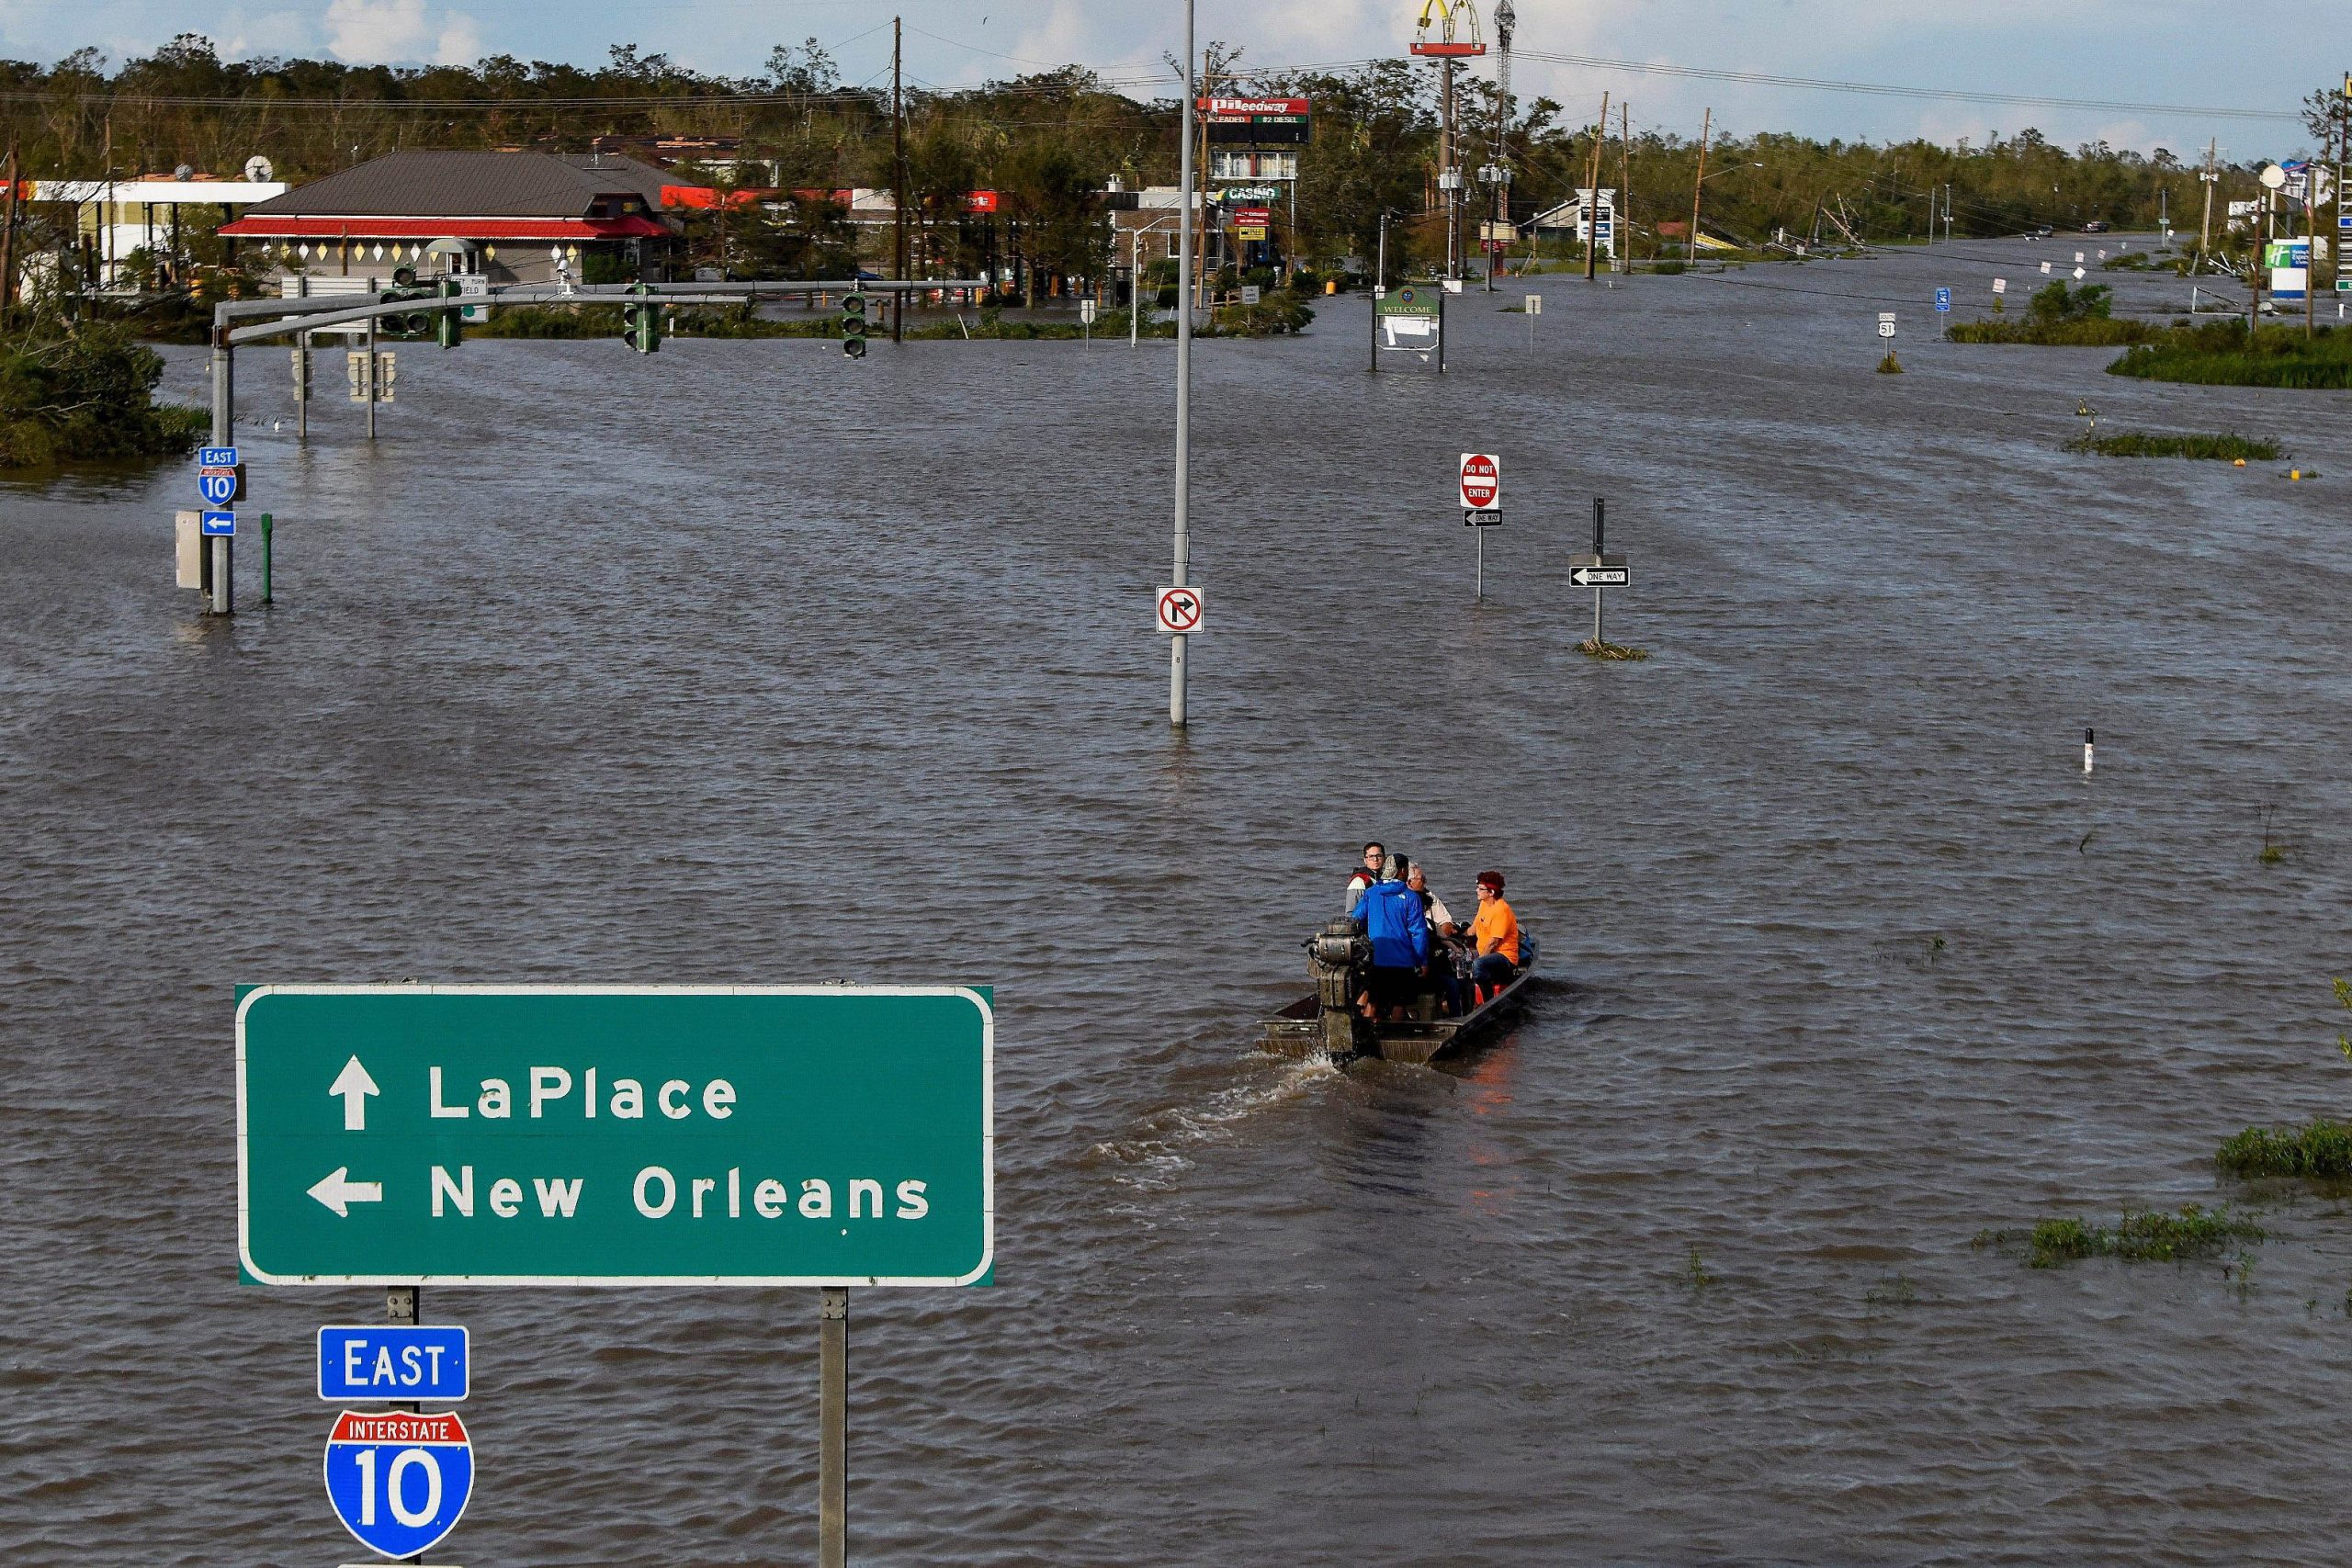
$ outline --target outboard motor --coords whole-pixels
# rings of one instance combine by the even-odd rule
[[[1367,1043],[1362,1038],[1371,1028],[1355,1010],[1355,1000],[1366,985],[1373,956],[1371,944],[1351,919],[1334,920],[1308,942],[1310,965],[1316,979],[1322,1049],[1335,1060],[1343,1061],[1356,1055]]]

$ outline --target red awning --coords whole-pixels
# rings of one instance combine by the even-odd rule
[[[540,218],[448,218],[320,217],[249,215],[221,227],[219,232],[229,237],[303,239],[466,239],[484,241],[518,240],[603,240],[670,237],[672,231],[658,220],[639,216],[605,220]]]

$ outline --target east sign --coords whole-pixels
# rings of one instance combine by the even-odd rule
[[[244,1270],[261,1284],[686,1285],[965,1285],[988,1273],[993,1242],[992,1008],[986,991],[961,987],[258,986],[242,994],[237,1011],[240,1257]]]

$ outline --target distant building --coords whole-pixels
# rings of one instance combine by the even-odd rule
[[[1592,240],[1595,194],[1591,187],[1578,187],[1571,198],[1538,213],[1522,228],[1532,231],[1540,237],[1567,234],[1578,248]],[[1599,254],[1613,260],[1618,256],[1615,190],[1603,186],[1598,191]]]
[[[288,185],[275,180],[230,180],[191,174],[101,181],[41,179],[24,183],[23,200],[73,205],[84,280],[98,287],[137,286],[145,280],[126,276],[126,264],[134,252],[144,252],[156,276],[175,281],[188,254],[188,242],[232,220],[240,211],[286,193]]]
[[[332,278],[372,277],[408,265],[424,274],[483,274],[497,283],[547,283],[564,274],[580,281],[620,281],[659,276],[679,237],[679,224],[662,210],[663,171],[628,156],[526,152],[406,152],[387,154],[257,203],[220,231],[233,242],[264,245],[291,271]]]

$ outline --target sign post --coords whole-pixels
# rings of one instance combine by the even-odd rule
[[[1540,316],[1542,306],[1542,295],[1530,293],[1524,296],[1523,309],[1528,320],[1530,349],[1535,347],[1536,336],[1535,319]]]
[[[1501,524],[1498,459],[1493,454],[1465,453],[1461,455],[1458,475],[1458,487],[1464,524],[1476,529],[1476,601],[1483,602],[1485,528]]]
[[[1604,592],[1607,586],[1630,586],[1630,572],[1625,555],[1604,553],[1604,530],[1605,515],[1603,497],[1594,498],[1592,544],[1589,553],[1572,556],[1570,578],[1575,586],[1589,586],[1594,593],[1592,650],[1597,654],[1604,646]]]
[[[207,505],[200,525],[200,541],[210,556],[211,614],[226,615],[233,612],[234,513],[211,498],[220,484],[218,475],[228,473],[232,500],[243,492],[243,471],[237,446],[229,444],[218,409],[230,376],[227,351],[221,349],[215,354],[215,441],[220,444],[198,447],[198,487]]]

